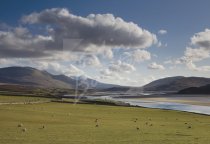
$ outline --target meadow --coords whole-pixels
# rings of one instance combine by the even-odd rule
[[[23,103],[38,102],[44,102],[49,101],[52,99],[39,97],[22,96],[6,96],[0,95],[0,104],[11,103]]]
[[[67,103],[49,102],[51,103],[29,104],[14,104],[0,105],[0,144],[142,144],[202,144],[206,144],[210,143],[210,116],[196,114],[176,111],[142,108],[132,107],[114,106],[91,104],[73,104]],[[17,101],[19,102],[32,101],[38,98],[0,96],[0,103]]]

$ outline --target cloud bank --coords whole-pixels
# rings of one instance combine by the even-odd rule
[[[198,66],[194,63],[199,62],[210,58],[210,29],[205,29],[204,31],[197,33],[193,36],[191,38],[191,47],[187,47],[185,51],[184,56],[180,58],[177,62],[178,63],[182,63],[186,64],[186,65],[190,70],[204,72],[209,72],[210,70],[210,66]]]
[[[40,12],[36,12],[26,15],[21,18],[21,22],[26,26],[31,25],[37,25],[46,26],[47,35],[33,35],[28,29],[24,28],[16,28],[9,32],[0,32],[0,38],[2,50],[6,52],[5,48],[8,50],[7,55],[11,56],[16,57],[15,55],[9,55],[12,53],[17,53],[19,50],[20,55],[16,55],[21,56],[21,54],[26,56],[31,57],[31,55],[38,56],[44,56],[55,50],[71,51],[76,52],[100,52],[101,50],[121,47],[124,48],[146,48],[158,42],[157,41],[156,35],[140,27],[136,24],[132,22],[127,22],[122,19],[111,14],[91,14],[86,17],[83,17],[72,14],[67,9],[63,8],[53,8],[51,9],[47,9]],[[62,42],[67,41],[65,47]],[[9,39],[15,40],[11,43]]]

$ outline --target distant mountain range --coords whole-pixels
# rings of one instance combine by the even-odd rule
[[[176,77],[170,77],[157,80],[150,83],[142,87],[136,87],[122,86],[110,84],[102,83],[98,81],[85,77],[70,77],[63,75],[55,75],[51,74],[46,71],[42,71],[34,68],[28,67],[8,67],[6,68],[0,68],[0,86],[6,85],[6,89],[9,85],[16,85],[21,86],[20,89],[24,86],[36,87],[51,88],[56,88],[73,89],[77,88],[82,89],[84,88],[89,89],[101,89],[109,91],[128,91],[131,89],[139,90],[142,92],[154,91],[163,92],[163,91],[168,92],[177,92],[181,90],[193,87],[199,87],[204,86],[210,84],[210,78],[196,77],[184,77],[180,76]]]
[[[178,92],[180,94],[210,94],[210,84],[207,85],[199,87],[192,87],[184,89]]]
[[[35,87],[54,88],[56,88],[75,89],[76,87],[80,88],[95,89],[101,89],[110,88],[118,85],[115,85],[102,83],[92,79],[84,77],[70,77],[63,75],[53,75],[45,71],[41,71],[37,69],[29,67],[8,67],[6,68],[0,68],[0,84],[3,85],[21,85]]]
[[[177,77],[170,77],[157,80],[150,83],[144,86],[143,87],[144,91],[168,91],[176,92],[181,90],[184,89],[191,87],[198,87],[203,86],[209,84],[210,84],[210,78],[196,77],[185,77],[179,76]]]

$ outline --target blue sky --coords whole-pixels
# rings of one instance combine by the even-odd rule
[[[122,1],[118,0],[111,1],[111,0],[104,1],[92,0],[85,1],[79,0],[64,0],[54,1],[50,0],[36,1],[18,0],[20,1],[2,0],[0,6],[0,27],[2,32],[11,31],[17,27],[26,28],[29,30],[32,35],[43,35],[42,28],[40,31],[40,25],[35,24],[27,21],[27,24],[23,23],[21,19],[23,16],[27,16],[35,12],[39,14],[47,9],[56,8],[65,8],[71,14],[85,18],[90,14],[112,14],[115,18],[119,17],[127,23],[132,22],[138,25],[139,28],[144,29],[155,35],[157,39],[157,42],[143,48],[138,48],[141,50],[140,55],[144,52],[141,51],[144,50],[150,54],[150,58],[133,62],[123,61],[122,58],[126,52],[130,54],[136,52],[137,48],[130,50],[128,46],[123,47],[113,45],[113,48],[108,46],[114,56],[108,59],[106,58],[102,58],[103,53],[91,53],[84,51],[82,53],[84,60],[79,58],[80,62],[78,62],[78,58],[68,58],[70,59],[64,61],[58,60],[54,63],[45,67],[41,67],[41,69],[46,69],[51,72],[56,73],[62,73],[66,74],[66,72],[58,69],[65,68],[70,69],[71,75],[76,74],[74,71],[101,81],[111,83],[115,83],[125,85],[142,85],[155,79],[170,76],[182,75],[187,76],[202,76],[209,77],[210,65],[209,57],[210,49],[208,44],[210,41],[209,33],[210,23],[209,8],[210,4],[210,0],[176,0],[126,0]],[[28,59],[32,59],[32,57],[25,58],[21,55],[16,57],[6,56],[0,57],[0,62],[2,66],[22,65],[24,66],[31,65],[31,63],[27,63]],[[125,68],[121,70],[113,70],[113,66],[120,69],[120,65]],[[45,63],[44,65],[53,61],[42,58]],[[44,27],[51,26],[49,23],[41,23]],[[71,54],[75,57],[74,54],[78,56],[78,52],[70,51]],[[5,49],[3,43],[0,47],[0,51]],[[164,34],[159,33],[160,30],[165,30]],[[190,39],[194,36],[196,36],[195,40]],[[10,31],[5,26],[11,27]],[[90,60],[90,65],[85,62]],[[207,45],[203,45],[203,43],[207,43]],[[106,71],[105,75],[102,71]],[[186,50],[188,46],[190,49]],[[0,41],[4,42],[1,38]],[[19,62],[17,64],[17,58]],[[125,73],[121,71],[126,71]]]

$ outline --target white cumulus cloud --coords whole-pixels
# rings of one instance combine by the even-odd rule
[[[101,66],[101,63],[97,56],[92,54],[84,54],[84,55],[80,57],[80,58],[76,63],[81,66],[83,67],[90,66],[97,67]]]
[[[148,69],[159,70],[164,70],[166,68],[162,65],[158,64],[155,62],[151,63],[149,66],[148,64]]]
[[[209,29],[205,29],[204,31],[197,33],[193,36],[191,38],[191,47],[186,47],[186,49],[184,55],[184,56],[177,60],[177,63],[186,64],[187,67],[191,70],[195,71],[206,72],[210,71],[210,66],[206,65],[202,66],[198,66],[194,63],[207,59],[209,59],[210,57],[210,31]]]
[[[123,58],[124,57],[123,59],[127,59],[127,61],[134,62],[140,62],[144,61],[149,60],[151,59],[151,55],[150,52],[149,52],[145,50],[141,50],[139,49],[132,51],[128,52],[124,52]]]
[[[167,30],[161,29],[158,31],[158,34],[163,35],[167,34]]]
[[[123,62],[122,63],[119,59],[118,61],[113,63],[109,66],[109,70],[115,72],[124,72],[128,73],[136,70],[136,69],[133,65]]]
[[[22,22],[29,24],[34,24],[38,23],[50,25],[56,25],[56,27],[52,27],[53,31],[52,34],[54,38],[54,43],[58,44],[64,39],[82,39],[81,46],[77,47],[78,48],[73,50],[77,51],[80,50],[84,50],[90,45],[102,46],[105,45],[109,47],[124,47],[145,48],[150,46],[153,44],[157,43],[156,35],[140,27],[136,24],[132,22],[127,22],[122,19],[111,14],[91,14],[86,17],[77,16],[69,12],[68,9],[62,8],[54,8],[52,9],[47,9],[38,13],[35,12],[31,14],[27,15],[22,18]],[[73,48],[68,48],[71,49]]]

